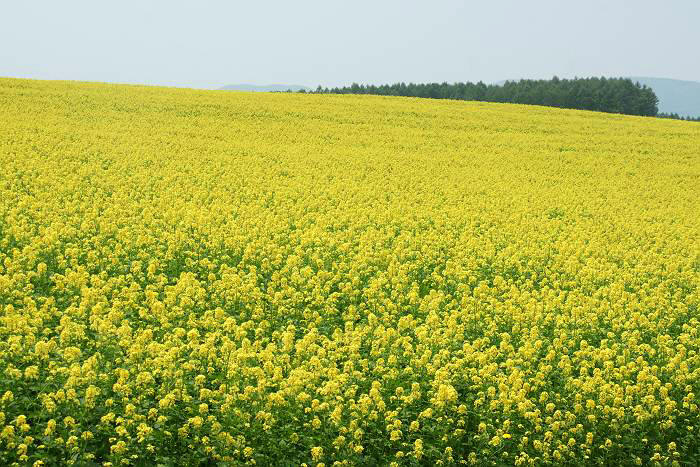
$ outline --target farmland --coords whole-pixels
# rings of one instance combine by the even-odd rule
[[[700,124],[531,106],[368,96],[245,93],[0,78],[0,465],[156,465],[462,465],[623,464],[697,465],[700,460]]]

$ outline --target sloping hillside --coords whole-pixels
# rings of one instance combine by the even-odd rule
[[[78,465],[389,465],[583,465],[637,465],[654,459],[698,466],[700,365],[700,182],[700,125],[687,122],[520,105],[373,96],[230,92],[0,78],[0,465],[62,465],[70,458]]]

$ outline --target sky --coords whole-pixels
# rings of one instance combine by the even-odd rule
[[[4,1],[0,13],[0,76],[146,84],[206,88],[242,83],[269,84],[273,83],[333,86],[357,83],[496,81],[508,79],[601,76],[648,76],[700,81],[700,26],[700,0],[583,0],[482,0],[478,2],[450,0],[412,1],[383,0],[215,1],[143,0],[97,1]]]

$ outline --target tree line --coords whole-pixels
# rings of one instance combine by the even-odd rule
[[[676,113],[659,113],[658,112],[657,117],[662,118],[673,119],[687,121],[700,122],[700,117],[682,116]]]
[[[401,83],[378,85],[364,85],[355,83],[345,87],[324,88],[320,86],[313,92],[320,93],[345,94],[365,94],[479,101],[509,103],[527,104],[645,116],[658,116],[658,98],[651,88],[634,82],[627,78],[586,78],[560,79],[556,77],[549,80],[532,80],[506,81],[503,85],[465,82],[461,83]]]

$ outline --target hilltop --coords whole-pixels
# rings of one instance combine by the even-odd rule
[[[301,90],[310,91],[311,88],[301,85],[274,84],[268,85],[242,84],[234,84],[221,87],[220,90],[244,91],[253,92],[280,92],[291,91],[296,92]]]

